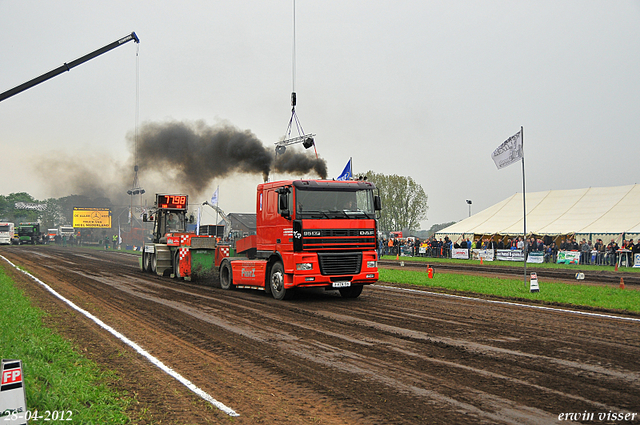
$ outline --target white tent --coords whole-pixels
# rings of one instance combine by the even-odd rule
[[[624,233],[626,239],[632,236],[635,240],[640,233],[640,184],[625,186],[568,190],[557,190],[541,192],[527,193],[526,197],[527,215],[527,233],[542,236],[548,235],[552,236],[574,234],[579,238],[591,239],[598,238],[621,239]],[[437,238],[448,236],[455,241],[463,235],[470,238],[474,235],[492,235],[515,236],[523,234],[523,202],[521,193],[517,193],[509,198],[436,233]]]

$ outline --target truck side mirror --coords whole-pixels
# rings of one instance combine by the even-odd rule
[[[377,211],[381,211],[382,207],[381,203],[381,199],[379,195],[375,195],[377,196],[374,196],[374,210]]]
[[[147,219],[147,215],[145,212],[143,215],[143,222],[147,222],[149,220]]]
[[[278,193],[279,193],[278,200],[278,211],[281,216],[286,218],[290,218],[291,214],[289,207],[289,190],[285,188],[281,188]]]

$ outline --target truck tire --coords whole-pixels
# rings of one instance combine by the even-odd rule
[[[284,286],[284,268],[282,262],[275,262],[271,268],[269,278],[269,288],[272,295],[274,299],[278,300],[282,300],[291,299],[293,295],[293,290],[291,289],[287,290]]]
[[[359,297],[362,292],[363,288],[363,285],[355,285],[353,286],[339,289],[340,294],[344,298],[355,298]]]
[[[220,285],[223,290],[228,290],[233,288],[233,278],[231,265],[229,261],[223,261],[220,267],[219,275]]]
[[[151,254],[144,251],[143,250],[142,259],[142,270],[145,272],[150,272],[151,270],[150,260]]]
[[[179,250],[176,250],[174,254],[173,265],[174,278],[182,278],[182,277],[180,273],[179,260]]]
[[[157,270],[157,253],[153,253],[150,257],[150,271],[155,274]]]

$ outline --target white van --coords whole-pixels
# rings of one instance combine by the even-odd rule
[[[0,222],[0,244],[12,244],[14,236],[14,223],[8,222]]]
[[[73,227],[69,226],[59,226],[59,235],[62,236],[66,236],[68,240],[69,236],[75,236],[75,232]]]

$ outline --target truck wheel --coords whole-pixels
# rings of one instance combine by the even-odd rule
[[[150,258],[151,254],[148,253],[143,251],[142,256],[142,270],[145,272],[150,272],[151,268],[150,265]]]
[[[293,289],[286,290],[284,286],[284,268],[282,262],[276,262],[272,267],[270,272],[269,283],[270,291],[274,299],[279,300],[291,299],[293,295]]]
[[[154,253],[150,255],[150,271],[155,274],[157,270],[157,255],[158,254]]]
[[[340,294],[344,298],[357,298],[361,294],[363,289],[363,285],[355,285],[353,286],[339,289]]]
[[[233,282],[232,269],[229,261],[224,261],[221,265],[219,274],[220,284],[221,288],[225,290],[233,289]]]
[[[182,278],[181,273],[180,275],[179,258],[179,250],[176,250],[174,256],[173,264],[174,278]]]

